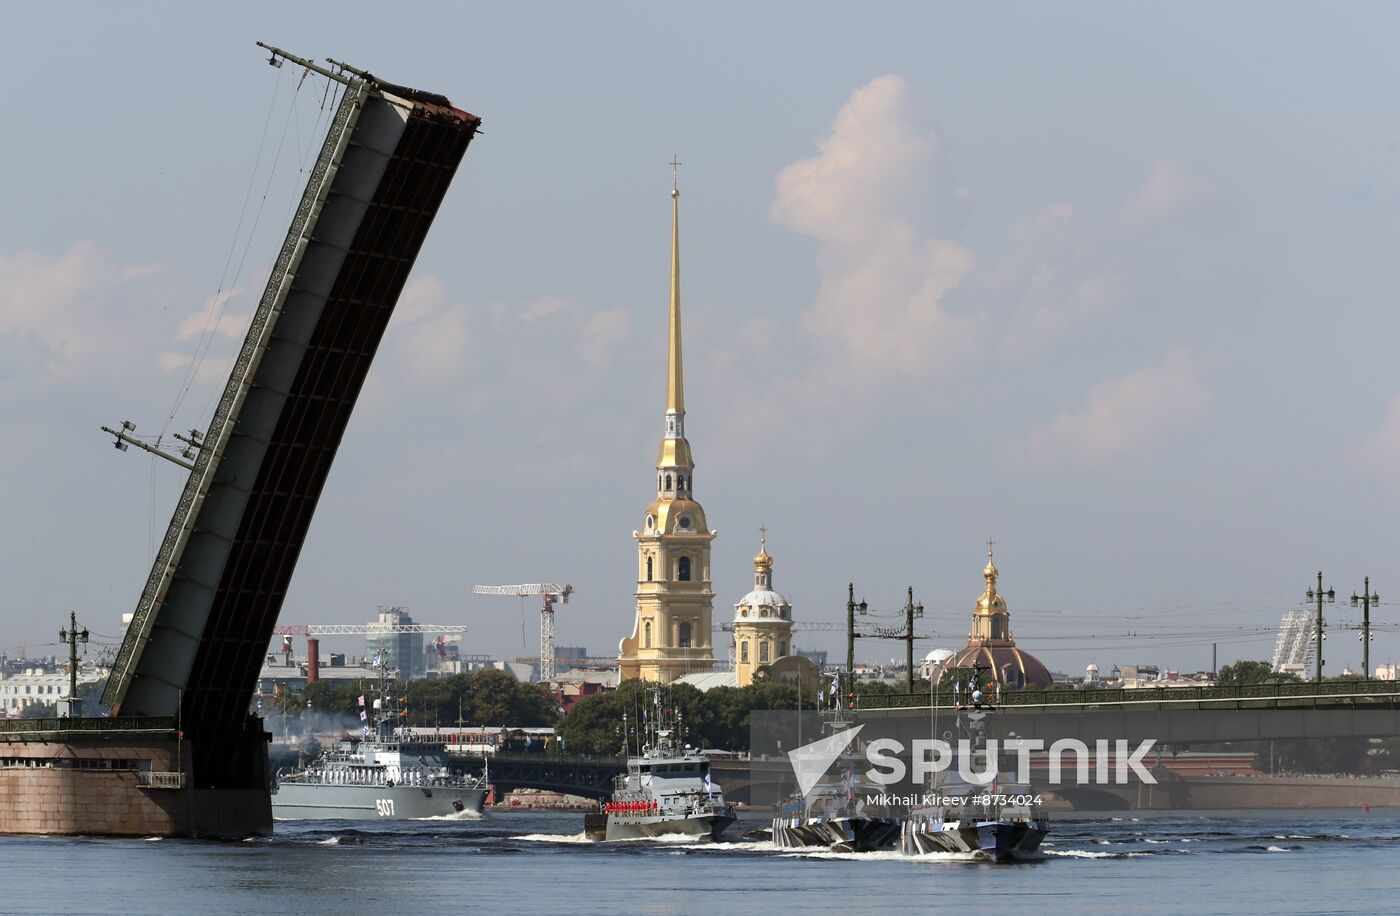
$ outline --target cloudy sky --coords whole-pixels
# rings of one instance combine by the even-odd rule
[[[1400,589],[1400,387],[1394,295],[1400,223],[1399,9],[1390,4],[744,4],[571,6],[226,4],[211,12],[174,4],[6,7],[0,54],[9,94],[0,185],[0,541],[6,587],[0,607],[0,651],[46,653],[69,610],[104,635],[134,606],[184,472],[141,454],[115,452],[96,428],[129,417],[142,434],[204,426],[322,130],[325,82],[263,65],[256,38],[442,93],[485,119],[422,253],[348,431],[281,617],[285,623],[364,622],[379,604],[407,604],[421,621],[470,625],[465,651],[535,654],[534,605],[470,595],[471,584],[560,580],[578,590],[559,618],[560,640],[606,655],[631,628],[635,546],[662,426],[671,154],[680,154],[689,433],[698,463],[697,490],[713,526],[717,621],[750,586],[759,525],[767,524],[777,583],[805,621],[841,620],[848,580],[880,611],[894,611],[910,585],[928,610],[920,650],[963,642],[991,536],[1019,641],[1060,671],[1152,661],[1188,670],[1269,653],[1279,613],[1298,606],[1319,568],[1345,597],[1369,574],[1382,597]],[[1354,633],[1330,638],[1329,671],[1360,662]],[[1400,633],[1379,632],[1372,660],[1400,657]],[[902,655],[899,643],[860,645],[871,660]],[[800,644],[838,650],[836,634],[811,633]],[[1360,616],[1338,603],[1328,621],[1346,627]]]

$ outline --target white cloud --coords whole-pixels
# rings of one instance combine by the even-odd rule
[[[1064,262],[1048,257],[1035,265],[1021,280],[1021,302],[1001,336],[1000,351],[1009,360],[1021,360],[1041,353],[1071,327],[1111,310],[1123,296],[1125,284],[1116,276],[1105,273],[1090,273],[1086,276],[1078,271],[1065,269]]]
[[[50,259],[36,252],[26,251],[14,256],[0,256],[0,333],[29,333],[51,344],[58,342],[48,339],[54,325],[53,315],[70,311],[79,305],[102,271],[102,259],[90,243],[77,241],[61,257]]]
[[[818,141],[819,155],[787,166],[776,177],[776,195],[770,214],[775,221],[819,240],[820,289],[802,324],[821,348],[844,355],[844,366],[829,366],[870,382],[945,369],[969,355],[972,324],[944,308],[944,300],[974,266],[972,252],[954,241],[922,235],[915,222],[923,218],[946,170],[937,136],[919,126],[906,81],[896,76],[883,76],[856,90],[838,112],[828,135]]]
[[[395,307],[392,321],[401,324],[412,322],[430,315],[447,300],[446,289],[440,280],[431,274],[411,279],[404,288]]]
[[[157,365],[161,371],[168,374],[188,367],[193,359],[187,354],[171,352],[161,352],[156,359]]]
[[[245,292],[242,286],[209,297],[199,311],[191,314],[181,321],[176,330],[176,339],[183,341],[201,338],[207,333],[230,337],[243,338],[246,334],[252,317],[251,312],[238,313],[227,311],[228,303]]]
[[[583,311],[582,305],[571,297],[548,294],[536,298],[525,304],[518,314],[519,319],[527,323],[533,323],[540,320],[562,314],[572,316],[576,316]]]
[[[587,317],[579,331],[576,348],[585,361],[595,367],[608,366],[615,348],[626,340],[629,332],[629,313],[621,308],[600,310]]]
[[[1347,460],[1351,466],[1386,482],[1400,490],[1400,394],[1392,400],[1387,416],[1377,430],[1366,441],[1348,451]]]
[[[1151,172],[1146,182],[1125,205],[1124,216],[1130,222],[1144,223],[1161,219],[1196,205],[1207,197],[1209,190],[1204,180],[1183,170],[1180,165],[1169,159],[1158,159],[1153,164]]]
[[[456,376],[461,369],[471,341],[469,318],[467,306],[454,306],[418,320],[407,327],[400,337],[401,353],[412,355],[406,364],[407,375],[415,382],[433,384],[443,382]]]
[[[15,361],[25,351],[38,349],[49,375],[73,375],[94,368],[97,354],[119,347],[137,332],[113,309],[111,301],[123,284],[148,279],[160,271],[152,265],[118,266],[89,242],[77,241],[63,255],[51,258],[31,250],[14,255],[0,255],[0,363]]]
[[[1018,221],[1013,228],[1012,234],[1015,239],[1022,240],[1041,234],[1066,222],[1074,216],[1075,212],[1071,205],[1061,202],[1053,202],[1032,216]]]
[[[1063,413],[1033,429],[1026,440],[1007,456],[1006,465],[1041,468],[1064,466],[1098,467],[1123,457],[1142,452],[1159,439],[1193,422],[1208,410],[1212,398],[1202,379],[1202,366],[1184,349],[1171,352],[1161,365],[1146,367],[1123,377],[1100,382],[1090,389],[1082,409]]]

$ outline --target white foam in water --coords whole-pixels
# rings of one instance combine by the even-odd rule
[[[317,841],[317,845],[338,845],[340,842],[340,837],[336,836]]]
[[[1293,851],[1286,848],[1274,846],[1270,845],[1272,846],[1265,847],[1264,851],[1269,852],[1288,852]]]
[[[513,838],[518,840],[540,842],[567,843],[575,843],[588,844],[593,842],[585,833],[581,833],[570,835],[534,834],[521,835]]]
[[[1151,855],[1144,852],[1115,852],[1080,850],[1062,850],[1058,851],[1046,850],[1045,855],[1078,858],[1088,858],[1092,859],[1105,858],[1134,857],[1141,857]]]
[[[859,853],[833,851],[828,849],[812,848],[805,850],[792,850],[779,856],[785,858],[804,858],[859,861],[906,860],[910,858],[897,851],[879,851]]]
[[[161,841],[164,837],[157,836],[145,837],[144,840],[146,842],[157,842]]]
[[[482,813],[465,810],[460,812],[444,815],[427,816],[418,818],[413,818],[410,820],[423,821],[479,821],[485,817]]]
[[[766,852],[776,848],[768,841],[740,841],[738,842],[723,842],[693,843],[682,848],[686,849],[708,851]]]
[[[931,863],[946,862],[969,862],[978,861],[980,857],[976,853],[968,852],[931,852],[912,856],[903,856],[911,861]]]

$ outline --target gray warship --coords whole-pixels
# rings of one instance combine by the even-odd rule
[[[638,754],[628,756],[627,772],[616,777],[612,797],[596,812],[585,815],[585,834],[591,839],[608,841],[676,836],[690,836],[702,840],[717,840],[736,819],[733,807],[724,801],[722,789],[711,780],[709,759],[683,741],[678,714],[667,712],[661,706],[659,691],[653,689],[651,708],[645,713],[641,733],[647,737]],[[624,715],[624,735],[628,730]]]
[[[388,689],[387,667],[379,658],[379,697],[361,711],[365,724],[362,739],[341,741],[337,747],[324,752],[304,768],[279,770],[272,796],[272,812],[275,819],[403,819],[478,816],[489,789],[489,771],[480,776],[453,774],[437,750],[400,741],[397,726],[398,715]]]
[[[952,780],[935,775],[929,786],[931,804],[912,809],[904,820],[900,832],[900,850],[910,856],[939,852],[970,853],[975,857],[999,863],[1035,859],[1042,841],[1050,830],[1049,819],[1029,785],[972,784],[962,780]],[[970,753],[973,772],[989,772],[989,751],[986,745],[988,718],[996,709],[987,703],[974,681],[971,686],[971,703],[959,711],[958,727],[970,736],[966,749]]]
[[[864,801],[868,796],[881,790],[864,779],[861,753],[857,747],[848,746],[835,760],[825,776],[804,793],[798,792],[778,808],[771,825],[771,841],[779,848],[825,847],[838,852],[866,852],[893,849],[900,840],[900,820]],[[834,682],[830,688],[832,707],[822,713],[822,735],[839,736],[852,726],[841,706],[839,687]]]

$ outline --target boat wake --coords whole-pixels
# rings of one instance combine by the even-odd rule
[[[518,840],[532,842],[584,844],[591,844],[595,841],[589,839],[585,833],[581,832],[573,835],[553,834],[532,834],[520,835],[512,838]]]
[[[1114,852],[1087,850],[1043,850],[1044,855],[1054,857],[1062,857],[1088,859],[1108,859],[1146,857],[1153,853],[1128,851],[1120,852]]]
[[[467,810],[443,815],[434,815],[415,818],[411,818],[411,820],[420,821],[479,821],[484,819],[485,815],[480,812],[474,812]]]
[[[715,842],[696,843],[692,842],[678,847],[682,850],[708,851],[719,852],[769,852],[776,848],[768,841],[737,841],[731,842],[719,841]],[[688,840],[693,840],[693,837],[684,837]]]

